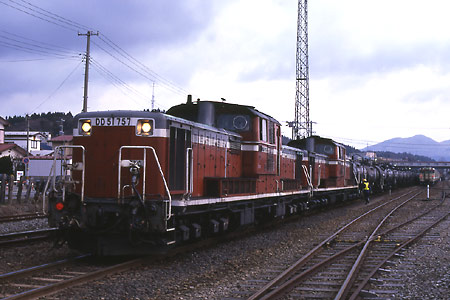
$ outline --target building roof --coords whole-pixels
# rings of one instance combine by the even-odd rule
[[[5,136],[22,136],[26,137],[28,133],[29,136],[40,136],[38,135],[45,137],[49,134],[48,132],[30,131],[29,132],[25,131],[5,131]]]
[[[27,154],[26,150],[25,150],[19,146],[13,143],[3,143],[5,144],[0,144],[0,153],[2,153],[9,150],[13,150],[13,149],[20,154],[25,156]]]
[[[1,124],[5,127],[9,126],[10,124],[10,123],[0,116],[0,124]]]
[[[52,142],[69,142],[73,140],[73,136],[71,135],[62,135],[55,137],[50,140]]]
[[[10,149],[14,148],[14,146],[18,146],[12,143],[3,143],[5,144],[0,144],[0,153]]]

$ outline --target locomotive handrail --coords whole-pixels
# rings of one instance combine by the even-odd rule
[[[352,169],[356,184],[359,186],[360,182],[360,179],[358,178],[359,176],[358,177],[356,171],[355,173],[355,168],[353,167]],[[360,175],[359,171],[358,174],[359,175]]]
[[[307,180],[308,186],[312,192],[313,186],[311,180],[311,178],[306,166],[304,165],[302,165],[303,170],[306,178]]]
[[[186,186],[185,184],[186,188],[185,196],[189,197],[192,195],[193,191],[193,149],[191,148],[187,148],[186,151]]]
[[[43,197],[42,210],[44,214],[48,213],[46,211],[46,194],[50,181],[52,174],[54,171],[54,165],[53,163],[45,186],[44,188],[43,195]]]
[[[80,148],[82,151],[82,167],[81,172],[82,170],[81,191],[81,203],[84,203],[84,195],[85,173],[85,150],[84,146],[78,145],[65,145],[63,146],[59,146],[55,147],[54,154],[55,152],[54,159],[43,193],[43,211],[45,214],[46,206],[46,193],[48,189],[51,180],[52,184],[51,189],[56,192],[56,166],[57,154],[60,149],[71,148],[75,149],[76,148]],[[62,190],[63,194],[62,201],[65,202],[65,185]],[[64,182],[67,175],[64,173]],[[61,168],[63,168],[63,166],[61,163]],[[61,175],[63,174],[61,169]]]
[[[157,166],[158,166],[159,172],[163,181],[165,189],[169,199],[167,215],[166,216],[166,221],[170,219],[171,215],[172,198],[163,172],[160,164],[159,159],[154,148],[150,146],[121,146],[119,150],[118,178],[118,201],[120,201],[121,197],[120,187],[121,183],[121,179],[122,157],[122,149],[144,149],[144,161],[143,166],[144,164],[143,177],[143,190],[142,199],[145,200],[146,175],[146,168],[147,166],[146,161],[147,153],[147,149],[151,149],[154,155]]]
[[[317,184],[317,188],[319,188],[321,181],[321,166],[319,163],[318,168],[318,177]]]

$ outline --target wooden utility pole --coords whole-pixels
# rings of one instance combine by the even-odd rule
[[[94,33],[91,31],[89,31],[85,34],[78,33],[79,36],[87,36],[87,43],[85,59],[85,73],[84,86],[84,90],[83,107],[82,112],[87,112],[87,108],[88,88],[89,68],[90,54],[90,36],[93,35],[97,35],[97,37],[99,33]]]
[[[25,163],[24,175],[26,179],[28,179],[29,173],[29,163],[28,156],[29,158],[30,144],[29,146],[30,140],[29,142],[30,131],[29,116],[30,115],[26,114],[27,131],[26,142],[26,153],[27,163]]]

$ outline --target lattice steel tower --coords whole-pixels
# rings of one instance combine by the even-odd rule
[[[298,0],[298,16],[296,60],[296,90],[295,113],[295,120],[293,126],[293,139],[308,137],[312,135],[312,125],[309,116],[309,76],[308,53],[308,37],[307,0]]]

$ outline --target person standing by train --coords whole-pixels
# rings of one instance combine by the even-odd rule
[[[363,179],[362,183],[362,187],[364,198],[367,205],[370,201],[369,197],[370,193],[370,186],[368,181],[366,180],[368,179]]]

